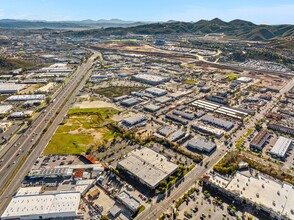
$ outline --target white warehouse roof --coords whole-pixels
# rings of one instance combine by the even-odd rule
[[[291,145],[292,141],[291,139],[281,136],[279,138],[272,149],[271,148],[270,153],[279,157],[284,157],[286,154]]]
[[[44,220],[44,218],[67,217],[76,216],[80,201],[80,192],[65,192],[67,193],[49,194],[30,195],[20,196],[15,196],[10,203],[6,209],[0,219],[13,219],[17,218],[24,219],[39,219],[40,215]]]

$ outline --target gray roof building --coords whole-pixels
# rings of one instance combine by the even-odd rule
[[[188,142],[187,147],[192,149],[197,150],[204,153],[210,153],[216,149],[216,144],[206,139],[200,138],[193,138]]]
[[[117,165],[118,168],[125,170],[131,175],[136,177],[141,183],[147,186],[152,189],[156,188],[162,180],[164,180],[174,173],[178,169],[178,165],[168,161],[168,159],[164,156],[147,147],[140,149],[136,149],[127,154],[126,158],[120,161]]]
[[[228,121],[218,118],[215,117],[210,115],[207,115],[203,116],[200,120],[207,123],[217,127],[220,127],[226,130],[229,130],[233,128],[234,126],[234,124],[232,122]]]

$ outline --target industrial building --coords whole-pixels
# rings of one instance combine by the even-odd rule
[[[155,96],[162,96],[167,94],[167,90],[162,89],[154,87],[153,87],[146,89],[145,92],[149,93]]]
[[[210,154],[214,151],[216,150],[216,144],[206,139],[200,138],[197,137],[192,139],[188,142],[187,147],[193,150],[196,150],[203,153]]]
[[[37,93],[47,94],[53,91],[56,85],[55,83],[51,82],[43,86],[38,89],[37,88]]]
[[[171,120],[175,122],[180,123],[184,125],[187,125],[188,123],[188,121],[187,120],[183,118],[170,113],[165,116],[167,118],[165,119]]]
[[[2,117],[9,113],[13,108],[13,106],[11,105],[0,105],[0,117]]]
[[[258,150],[262,150],[265,145],[266,142],[270,136],[270,135],[267,131],[263,130],[261,130],[253,139],[250,144],[250,147]]]
[[[73,173],[73,169],[68,167],[55,167],[51,168],[46,168],[34,169],[30,170],[29,174],[27,176],[32,179],[37,178],[48,178],[65,177],[71,177]]]
[[[198,123],[195,123],[191,125],[192,129],[193,129],[200,132],[212,135],[219,139],[220,138],[224,135],[224,131],[220,129],[213,127]]]
[[[126,191],[122,191],[117,197],[118,200],[130,210],[134,213],[138,211],[140,207],[140,202],[132,196],[127,192]]]
[[[176,131],[172,133],[168,136],[168,140],[172,142],[175,142],[183,138],[184,136],[185,138],[186,132],[182,130],[177,130],[179,131]]]
[[[163,126],[159,128],[158,128],[157,132],[161,135],[165,137],[166,137],[171,134],[171,133],[175,131],[175,129],[173,127],[169,126]]]
[[[253,81],[253,79],[249,77],[240,77],[236,80],[243,83],[248,83],[252,81]]]
[[[227,98],[223,97],[224,96],[210,95],[212,96],[207,96],[206,99],[210,101],[226,105],[228,105],[229,102]]]
[[[135,114],[137,115],[134,115],[123,120],[122,121],[122,125],[126,126],[126,127],[130,128],[137,125],[142,123],[146,121],[147,121],[147,117],[143,115],[139,114]]]
[[[14,196],[8,206],[5,210],[1,217],[2,220],[17,219],[24,220],[45,219],[70,218],[74,218],[78,217],[78,210],[80,202],[80,192],[61,192],[63,193],[51,194],[23,195],[19,195]]]
[[[172,98],[166,96],[162,96],[162,97],[155,98],[155,101],[161,103],[162,104],[166,103],[173,100],[172,99]]]
[[[203,116],[200,120],[206,123],[213,125],[213,126],[222,128],[228,131],[232,129],[234,126],[234,124],[232,122],[228,121],[218,118],[215,117],[210,115],[207,115]]]
[[[6,101],[22,101],[37,100],[45,100],[45,97],[47,97],[43,94],[39,94],[35,95],[13,95],[7,98]]]
[[[128,107],[134,106],[135,105],[139,103],[139,100],[135,98],[128,98],[130,99],[126,99],[121,102],[121,105]]]
[[[210,173],[203,178],[205,184],[217,189],[221,192],[233,199],[239,203],[245,203],[252,206],[257,210],[261,210],[268,213],[268,219],[281,219],[281,215],[287,216],[287,219],[294,219],[294,192],[293,188],[294,186],[286,182],[279,181],[267,176],[260,173],[257,175],[252,175],[247,171],[242,172],[237,172],[234,177],[230,179],[222,176],[218,174],[214,174]]]
[[[121,170],[125,171],[136,180],[140,181],[143,184],[147,186],[152,189],[154,189],[158,186],[160,182],[166,179],[171,175],[178,169],[178,165],[168,161],[168,159],[164,156],[147,147],[140,149],[136,149],[127,154],[126,157],[117,164],[117,168]]]
[[[292,140],[289,138],[285,138],[287,137],[280,136],[277,141],[273,147],[269,152],[272,156],[283,159],[285,159],[288,151],[292,146]]]
[[[177,116],[179,116],[188,120],[193,120],[195,117],[195,115],[191,113],[184,112],[184,111],[175,110],[171,112],[173,113],[173,114]]]
[[[23,84],[7,83],[0,83],[0,94],[13,94],[18,92],[26,87],[27,86]]]
[[[147,84],[154,85],[158,85],[169,81],[170,79],[171,78],[161,76],[159,75],[147,73],[139,73],[141,74],[133,75],[132,78],[135,81],[141,82]]]
[[[279,132],[287,134],[294,135],[294,128],[291,128],[280,124],[274,123],[270,123],[268,126],[268,128],[275,131],[279,131]]]
[[[248,113],[239,109],[232,108],[220,105],[220,104],[213,103],[208,101],[200,100],[195,100],[191,105],[198,108],[202,108],[206,110],[221,114],[227,116],[231,117],[235,119],[241,120],[249,115],[248,114]]]
[[[144,106],[144,110],[148,111],[149,112],[155,112],[157,111],[162,107],[157,105],[151,104],[147,104],[149,105]]]

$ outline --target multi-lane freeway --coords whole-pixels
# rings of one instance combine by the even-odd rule
[[[209,162],[206,169],[204,166],[197,166],[190,171],[184,178],[181,184],[177,187],[172,187],[168,193],[169,196],[163,200],[150,206],[150,207],[141,213],[136,219],[145,220],[152,220],[158,218],[171,207],[173,207],[173,201],[179,198],[190,188],[194,185],[196,181],[212,168],[212,166],[216,163],[225,155],[225,151],[226,147],[222,144],[220,144],[217,149],[215,153],[211,156],[204,159],[203,164]],[[248,129],[254,126],[255,122],[263,118],[269,109],[270,109],[275,105],[274,101],[276,101],[279,96],[289,91],[294,85],[294,79],[292,79],[284,88],[280,90],[280,91],[272,101],[267,103],[262,110],[253,117],[251,119],[245,126],[246,129],[238,130],[232,140],[233,143],[241,137],[246,133]]]
[[[2,213],[9,202],[12,196],[20,186],[21,182],[28,172],[37,158],[41,153],[47,144],[65,115],[73,102],[76,96],[82,88],[91,74],[91,68],[98,54],[96,51],[86,62],[85,62],[80,65],[66,84],[57,92],[53,95],[52,99],[53,101],[43,110],[36,116],[31,124],[24,133],[15,138],[6,146],[4,151],[0,155],[1,164],[0,171],[0,214]]]

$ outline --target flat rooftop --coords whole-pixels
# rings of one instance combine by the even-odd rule
[[[127,157],[118,163],[119,166],[124,168],[133,175],[138,177],[144,184],[146,184],[152,188],[155,188],[159,183],[170,175],[178,169],[178,165],[168,161],[166,157],[146,147],[141,149],[132,151],[128,153]]]
[[[67,192],[65,193],[51,194],[27,195],[21,196],[17,196],[13,197],[11,201],[1,217],[2,219],[11,218],[19,218],[22,216],[43,216],[44,219],[47,215],[48,217],[53,215],[57,216],[63,215],[60,213],[76,213],[78,209],[80,201],[80,192]]]
[[[257,177],[253,176],[247,176],[241,172],[237,172],[233,179],[229,183],[226,188],[227,190],[232,191],[239,194],[239,195],[257,203],[257,204],[261,204],[268,208],[273,210],[278,213],[279,212],[283,214],[287,214],[290,219],[294,219],[294,212],[291,213],[291,208],[293,212],[294,210],[294,186],[284,182],[279,182],[266,177],[262,175],[258,175]]]
[[[292,140],[288,138],[281,136],[279,138],[273,147],[270,151],[270,153],[280,157],[284,157],[289,149],[292,143]]]

